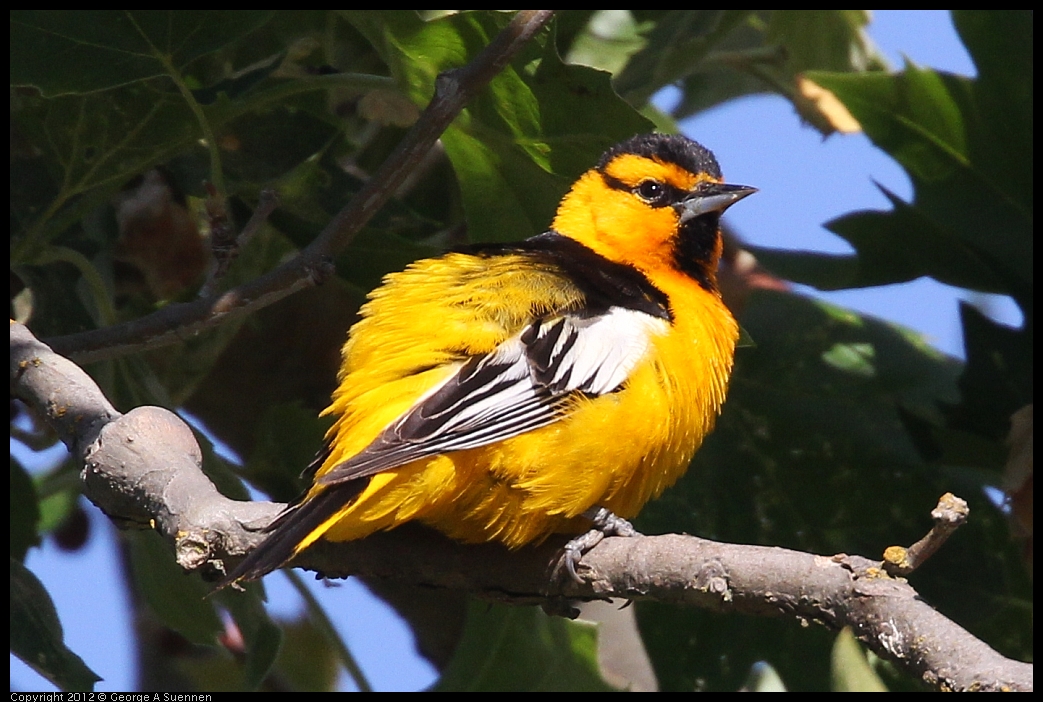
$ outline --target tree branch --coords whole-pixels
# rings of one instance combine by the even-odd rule
[[[888,547],[884,553],[883,567],[891,576],[905,576],[910,574],[941,548],[956,529],[966,522],[969,514],[967,502],[949,492],[941,497],[937,506],[931,513],[934,525],[927,535],[908,548],[897,546]]]
[[[549,577],[560,555],[563,538],[513,552],[497,544],[464,546],[414,524],[356,542],[333,544],[319,541],[293,564],[338,577],[351,574],[465,591],[513,604],[535,604],[562,597],[585,599],[615,597],[642,599],[764,616],[786,616],[839,628],[850,625],[867,647],[942,690],[1032,690],[1032,665],[1007,659],[926,604],[906,581],[889,577],[878,562],[847,554],[828,557],[769,547],[725,544],[679,535],[606,539],[582,558],[583,583]],[[215,578],[265,537],[261,530],[284,507],[278,503],[236,502],[221,495],[201,471],[201,454],[190,429],[175,414],[158,407],[140,407],[120,416],[86,373],[39,341],[21,324],[11,323],[10,391],[43,415],[83,465],[82,477],[86,496],[120,523],[155,528],[174,548],[178,564]]]
[[[222,294],[186,303],[170,305],[147,316],[111,327],[53,338],[47,342],[58,352],[85,363],[169,345],[223,322],[228,314],[247,314],[263,308],[299,290],[319,284],[332,274],[332,260],[353,238],[393,195],[398,187],[420,162],[460,111],[515,55],[552,18],[553,10],[523,10],[465,67],[444,73],[437,78],[434,96],[414,126],[373,177],[329,223],[315,240],[295,258],[263,276]]]

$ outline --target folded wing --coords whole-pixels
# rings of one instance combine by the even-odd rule
[[[364,477],[429,456],[491,444],[552,423],[564,417],[577,394],[593,397],[618,391],[648,351],[653,335],[664,331],[668,322],[640,311],[619,307],[610,307],[600,314],[569,313],[535,321],[519,333],[500,344],[493,352],[462,362],[456,373],[424,397],[361,452],[324,473],[317,482],[329,486]]]

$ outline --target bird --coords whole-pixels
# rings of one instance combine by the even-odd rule
[[[266,528],[266,537],[217,586],[254,580],[286,564],[319,540],[351,541],[416,520],[464,543],[499,542],[511,549],[539,543],[552,534],[579,534],[565,546],[563,561],[574,579],[579,558],[606,534],[635,534],[628,521],[682,475],[722,409],[740,328],[722,301],[715,276],[722,249],[720,214],[757,189],[724,182],[713,152],[685,136],[654,133],[635,136],[610,148],[566,192],[548,231],[517,243],[473,245],[417,262],[386,276],[363,305],[344,346],[339,383],[324,414],[335,418],[318,455],[305,471],[311,485]]]

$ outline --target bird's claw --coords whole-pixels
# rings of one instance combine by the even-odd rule
[[[594,507],[582,514],[593,522],[593,528],[587,532],[570,540],[564,547],[562,555],[554,571],[554,577],[558,578],[564,568],[573,582],[580,584],[584,582],[577,569],[584,554],[588,552],[596,546],[607,536],[619,536],[628,537],[641,535],[629,522],[603,507]]]

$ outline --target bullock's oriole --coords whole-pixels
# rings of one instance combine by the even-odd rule
[[[415,519],[463,542],[499,541],[512,548],[539,541],[553,533],[580,533],[592,525],[626,534],[628,519],[680,477],[720,412],[731,369],[739,327],[720,299],[715,274],[721,252],[720,214],[755,188],[724,184],[713,153],[685,137],[654,134],[635,137],[612,148],[572,186],[560,205],[550,231],[517,244],[480,246],[417,262],[390,276],[370,296],[344,347],[340,383],[325,413],[337,417],[312,467],[312,486],[268,527],[269,535],[222,583],[255,579],[283,565],[319,539],[347,542]],[[582,549],[600,538],[595,531],[572,543],[567,564],[571,573]]]

